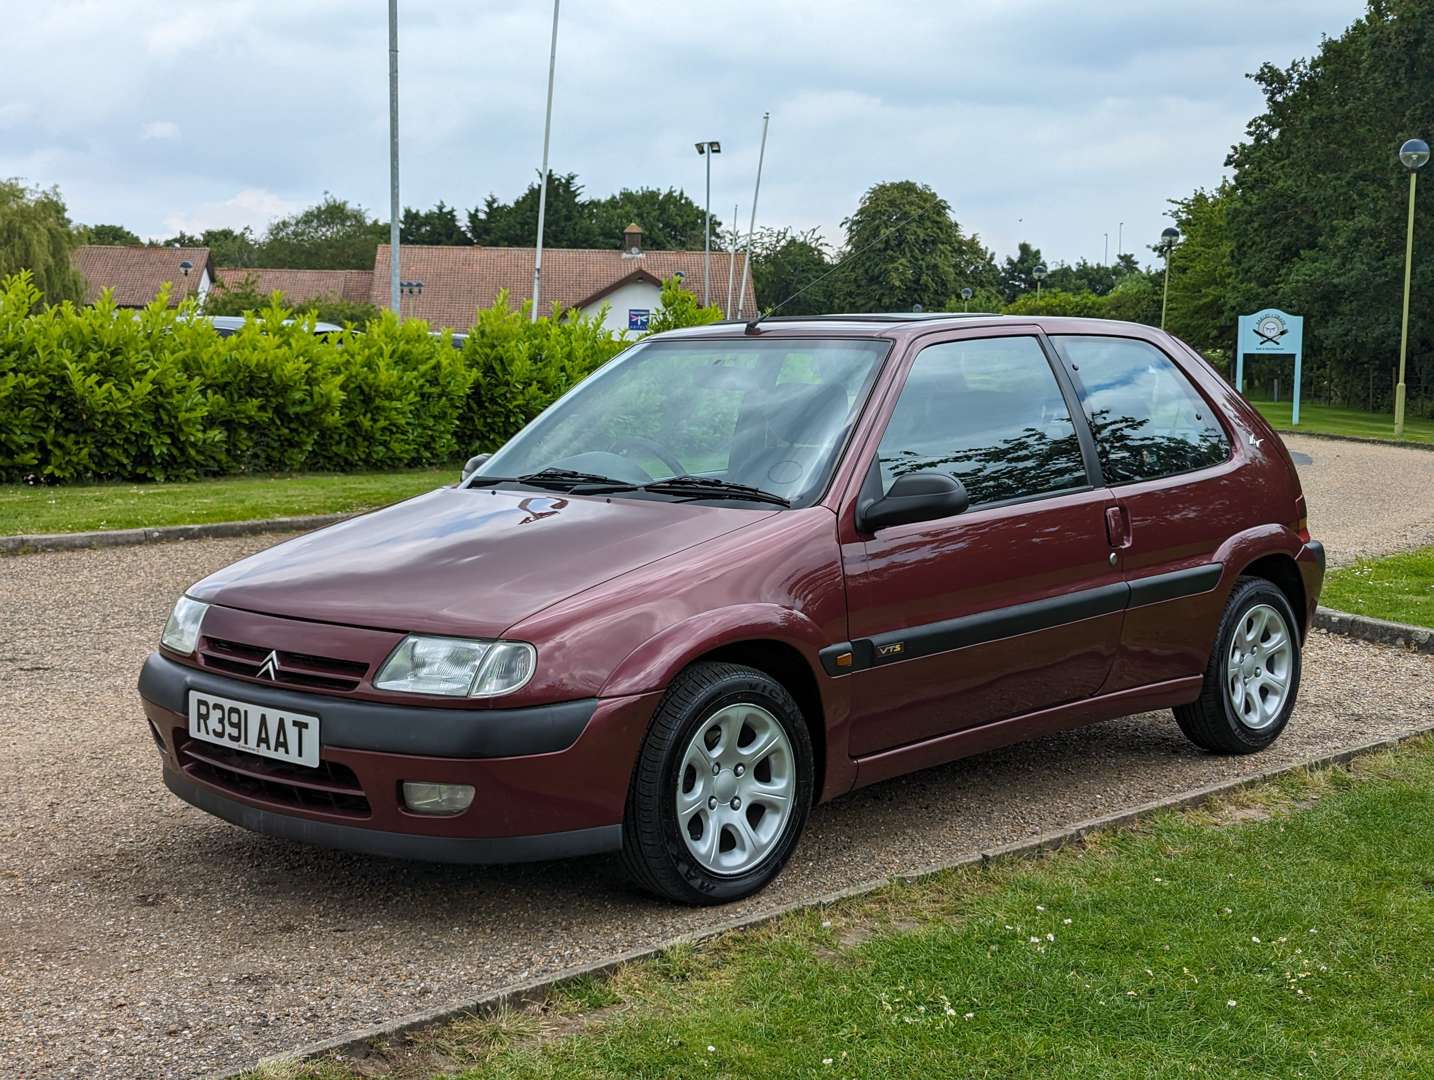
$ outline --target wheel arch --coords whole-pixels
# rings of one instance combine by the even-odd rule
[[[816,674],[807,660],[799,650],[784,642],[773,639],[746,639],[722,645],[696,658],[691,662],[720,661],[747,666],[763,672],[782,684],[796,700],[806,720],[814,756],[814,777],[820,798],[821,779],[826,776],[827,748],[826,715]]]
[[[819,801],[849,789],[855,774],[841,741],[847,715],[846,680],[828,678],[820,666],[819,651],[831,642],[808,617],[789,608],[763,604],[735,606],[707,612],[668,627],[644,642],[618,665],[601,691],[601,696],[614,696],[665,689],[682,670],[698,662],[717,660],[741,664],[760,670],[782,683],[797,701],[807,722],[813,746],[816,796]]]
[[[1282,591],[1296,616],[1301,643],[1304,639],[1308,628],[1305,584],[1295,559],[1291,555],[1281,552],[1264,555],[1251,561],[1240,570],[1240,576],[1257,577],[1269,581]]]

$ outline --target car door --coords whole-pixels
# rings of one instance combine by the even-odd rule
[[[1154,341],[1134,336],[1057,334],[1051,338],[1077,389],[1096,441],[1104,481],[1116,500],[1123,565],[1131,591],[1119,655],[1106,689],[1114,691],[1203,674],[1224,600],[1217,551],[1228,538],[1257,523],[1249,519],[1250,497],[1219,413],[1175,360]]]
[[[1092,478],[1095,452],[1071,385],[1033,327],[985,328],[928,339],[907,360],[902,385],[871,455],[862,498],[879,498],[901,472],[939,470],[961,479],[970,496],[970,509],[953,517],[889,527],[863,536],[855,524],[843,544],[853,658],[851,751],[856,757],[1090,696],[1103,684],[1115,655],[1127,590],[1107,536],[1106,513],[1113,500]]]

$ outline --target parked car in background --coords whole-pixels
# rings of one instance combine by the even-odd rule
[[[211,323],[219,337],[229,337],[239,332],[245,324],[246,320],[243,316],[200,315],[195,318]],[[315,322],[314,335],[326,339],[344,332],[344,327],[326,322]],[[292,325],[297,320],[285,319],[282,325]],[[355,330],[349,332],[358,333],[362,332]]]
[[[183,800],[251,830],[334,847],[427,860],[502,861],[620,851],[635,880],[655,893],[691,904],[734,900],[768,884],[792,854],[812,804],[869,784],[1030,737],[1139,711],[1170,707],[1185,735],[1205,751],[1244,754],[1270,746],[1290,720],[1300,684],[1301,644],[1323,584],[1324,548],[1308,534],[1304,495],[1287,450],[1261,417],[1184,343],[1148,326],[1063,318],[858,315],[707,326],[645,338],[569,392],[493,455],[472,461],[464,482],[272,547],[201,580],[179,599],[138,684],[168,787]]]

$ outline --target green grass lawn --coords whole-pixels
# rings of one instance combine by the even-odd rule
[[[1234,796],[1213,808],[1159,816],[1136,829],[1100,835],[1045,858],[1002,861],[899,886],[624,967],[608,980],[586,980],[561,989],[542,1005],[488,1019],[472,1018],[380,1045],[358,1073],[337,1062],[263,1069],[257,1076],[335,1080],[457,1072],[464,1077],[947,1077],[1250,1078],[1431,1076],[1434,1072],[1434,831],[1434,744],[1427,740],[1338,769],[1297,775]]]
[[[1366,561],[1331,571],[1327,576],[1321,596],[1321,604],[1339,610],[1399,622],[1434,628],[1434,546],[1414,551]]]
[[[359,510],[385,505],[457,480],[461,469],[456,465],[437,469],[348,474],[306,474],[228,478],[169,484],[112,484],[42,487],[0,484],[0,535],[49,533],[235,521]]]
[[[1393,439],[1393,415],[1305,403],[1301,404],[1301,422],[1297,428],[1291,424],[1292,405],[1289,401],[1275,402],[1250,401],[1272,425],[1279,430],[1355,436],[1367,438]],[[1406,416],[1405,441],[1434,442],[1434,419]]]

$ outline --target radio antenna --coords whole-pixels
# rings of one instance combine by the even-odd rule
[[[828,270],[790,295],[774,307],[769,308],[747,323],[745,329],[746,334],[755,334],[759,332],[759,323],[771,317],[796,298],[840,271],[849,261],[866,252],[886,238],[891,232],[908,224],[923,211],[915,211],[904,219],[887,227],[881,234],[856,251],[850,253],[839,260]]]

